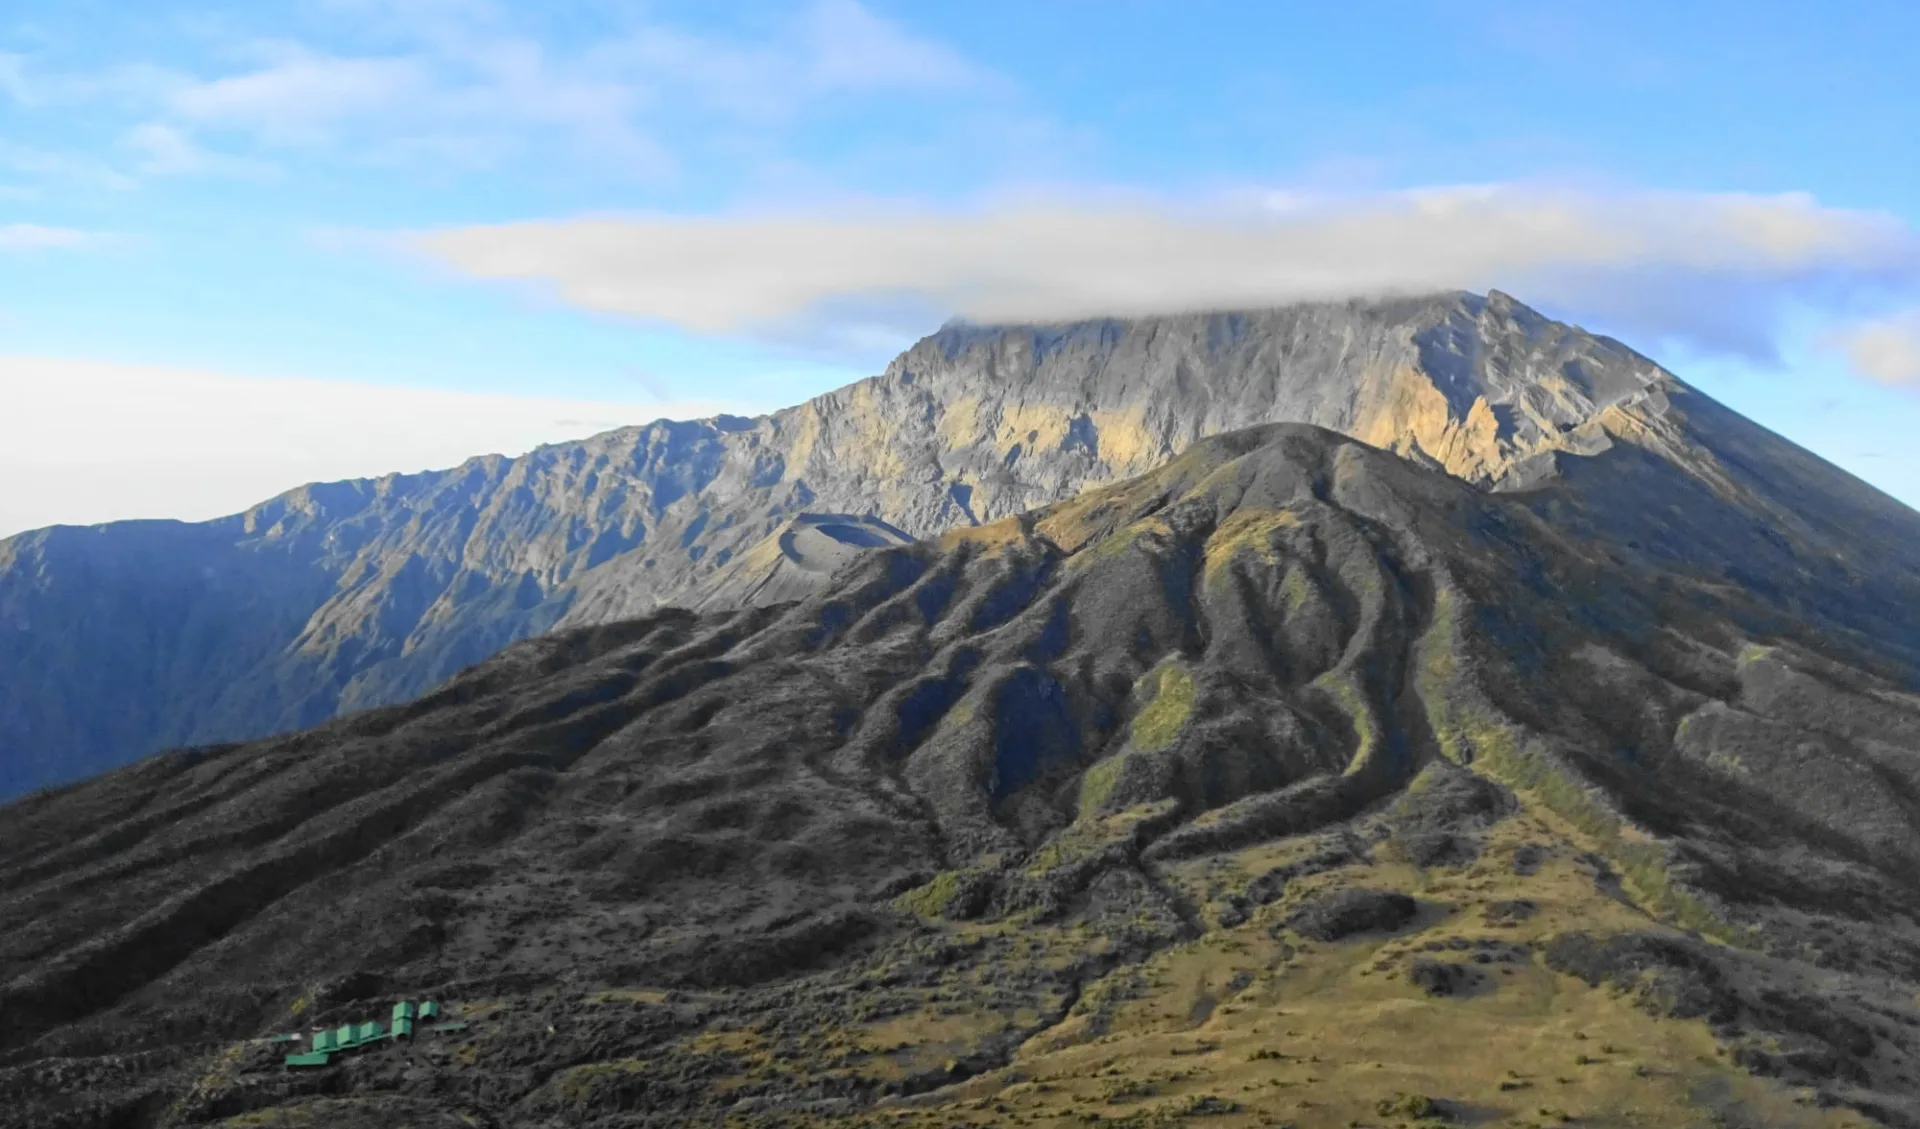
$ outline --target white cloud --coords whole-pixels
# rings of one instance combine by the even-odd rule
[[[853,0],[820,0],[804,16],[808,78],[816,88],[853,90],[974,87],[990,83],[993,76],[946,46],[916,37],[901,26],[877,16]]]
[[[150,122],[135,127],[125,136],[124,143],[139,154],[145,166],[154,172],[167,173],[193,171],[201,164],[201,152],[196,144],[174,127],[160,123]]]
[[[558,49],[517,28],[512,10],[489,3],[369,3],[335,0],[333,14],[351,23],[361,46],[377,40],[381,50],[318,49],[296,42],[254,39],[239,48],[250,67],[197,75],[129,65],[95,75],[31,74],[20,58],[0,54],[0,92],[12,92],[25,103],[73,103],[93,98],[135,107],[143,119],[137,144],[159,152],[146,171],[211,171],[216,165],[179,158],[174,140],[220,133],[276,146],[346,146],[357,156],[429,155],[486,164],[560,143],[597,162],[651,175],[672,171],[676,164],[660,136],[678,131],[709,137],[700,127],[785,120],[832,93],[982,89],[992,76],[944,45],[918,37],[850,0],[819,0],[759,39],[690,34],[658,22],[617,24],[579,45]]]
[[[0,252],[83,249],[98,246],[111,241],[111,237],[101,233],[61,227],[56,227],[25,223],[0,224]]]
[[[1844,353],[1856,371],[1869,378],[1889,385],[1920,385],[1920,308],[1893,317],[1856,323],[1837,333],[1833,341]]]
[[[18,356],[0,359],[0,536],[53,523],[81,524],[140,517],[202,519],[234,512],[302,483],[451,466],[480,453],[519,454],[541,443],[561,441],[627,424],[759,409],[702,400],[609,402],[468,393],[315,380],[250,378],[170,368]]]
[[[106,188],[123,190],[134,187],[134,180],[106,163],[87,155],[60,152],[0,140],[0,168],[6,168],[36,180],[86,184]]]
[[[775,171],[792,136],[781,128],[800,115],[847,110],[848,96],[974,94],[1005,87],[997,77],[948,48],[848,0],[814,0],[753,34],[690,33],[630,5],[608,5],[586,34],[548,38],[545,14],[487,0],[326,0],[311,38],[300,41],[253,36],[245,26],[220,26],[207,56],[196,63],[119,61],[91,70],[61,68],[42,56],[0,53],[0,99],[31,113],[98,114],[131,154],[113,165],[91,155],[0,144],[0,165],[37,180],[133,187],[140,176],[195,174],[262,176],[296,149],[359,162],[431,164],[437,169],[490,168],[513,161],[540,168],[554,162],[644,181],[672,178],[696,155],[737,163],[743,158]]]
[[[275,170],[267,163],[210,151],[181,130],[161,122],[147,122],[131,128],[122,139],[123,146],[134,154],[141,172],[151,175],[187,175],[212,173],[263,179],[274,175]]]
[[[952,213],[870,207],[836,214],[637,215],[514,223],[415,233],[408,245],[475,278],[532,281],[577,305],[709,332],[767,331],[894,311],[920,321],[940,313],[988,321],[1035,320],[1263,305],[1296,300],[1495,286],[1550,305],[1565,298],[1589,316],[1658,325],[1661,333],[1739,336],[1746,323],[1720,306],[1766,304],[1793,288],[1835,275],[1920,277],[1920,238],[1891,216],[1824,207],[1808,197],[1665,193],[1605,194],[1520,185],[1489,185],[1334,198],[1246,195],[1231,203],[1184,205],[1152,200],[1028,201]],[[1659,293],[1659,308],[1643,308],[1640,297]]]
[[[978,92],[1004,86],[1003,80],[944,45],[922,38],[850,0],[817,0],[769,39],[747,40],[690,34],[664,25],[645,26],[603,43],[590,55],[593,66],[630,77],[654,105],[711,113],[755,124],[781,123],[803,112],[821,98],[840,94]]]
[[[169,97],[170,108],[187,119],[248,127],[274,139],[300,139],[312,137],[338,119],[369,115],[398,105],[426,93],[427,84],[418,62],[396,58],[339,58],[294,50],[272,65],[246,73],[184,84]]]
[[[21,107],[31,109],[68,106],[101,101],[121,103],[150,102],[177,88],[185,77],[168,67],[142,62],[119,64],[95,71],[49,70],[31,57],[17,53],[0,53],[0,93]]]

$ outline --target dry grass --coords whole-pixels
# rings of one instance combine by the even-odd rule
[[[1067,1021],[1027,1042],[1009,1066],[928,1096],[886,1104],[856,1122],[873,1125],[1123,1125],[1290,1126],[1321,1129],[1455,1122],[1507,1126],[1696,1126],[1734,1109],[1753,1122],[1796,1129],[1862,1127],[1871,1123],[1851,1111],[1815,1108],[1796,1091],[1735,1069],[1702,1022],[1655,1019],[1615,994],[1550,971],[1529,946],[1558,932],[1645,929],[1648,916],[1600,892],[1574,859],[1589,846],[1559,819],[1531,811],[1496,827],[1479,862],[1461,871],[1422,871],[1405,864],[1362,865],[1304,879],[1245,923],[1164,951],[1129,973],[1135,982],[1104,1000],[1094,984]],[[1414,893],[1423,911],[1405,931],[1316,945],[1269,931],[1297,901],[1322,889],[1361,883]],[[1306,849],[1295,842],[1266,844],[1221,859],[1185,861],[1162,876],[1193,900],[1235,886]],[[1407,979],[1404,971],[1414,958],[1463,960],[1478,980],[1458,997],[1431,997]],[[1457,939],[1525,950],[1514,960],[1474,964],[1471,950],[1425,948]],[[1488,925],[1485,905],[1511,899],[1531,900],[1538,912],[1518,925]],[[1550,852],[1533,875],[1515,874],[1513,851],[1524,843],[1546,844]],[[903,1019],[887,1029],[910,1036],[917,1024]]]
[[[1204,546],[1204,570],[1209,578],[1245,554],[1270,567],[1278,565],[1282,559],[1274,544],[1274,535],[1277,531],[1298,526],[1300,522],[1299,516],[1290,510],[1249,507],[1236,510],[1209,536]]]
[[[936,542],[941,550],[950,550],[966,544],[983,548],[999,548],[1023,544],[1029,539],[1021,518],[1015,516],[976,526],[962,526],[941,534]]]
[[[1220,927],[1086,984],[1063,1021],[1049,1025],[1037,1009],[965,1005],[987,998],[984,969],[960,966],[915,1010],[780,1039],[752,1026],[708,1028],[679,1051],[710,1064],[713,1093],[751,1097],[783,1079],[842,1080],[863,1087],[957,1069],[966,1055],[1001,1032],[1033,1032],[1006,1066],[930,1092],[846,1114],[765,1110],[736,1118],[736,1123],[865,1127],[1039,1126],[1396,1129],[1413,1126],[1605,1126],[1686,1129],[1720,1120],[1799,1129],[1863,1129],[1871,1123],[1852,1111],[1818,1108],[1805,1094],[1737,1069],[1703,1023],[1654,1018],[1620,994],[1547,969],[1536,946],[1562,931],[1623,932],[1653,927],[1649,914],[1600,890],[1580,860],[1597,842],[1537,803],[1490,830],[1478,861],[1462,869],[1426,869],[1397,861],[1357,862],[1294,880],[1281,898],[1231,928]],[[1417,899],[1420,913],[1405,929],[1329,943],[1305,942],[1282,924],[1300,902],[1344,885],[1405,891]],[[1324,840],[1293,838],[1166,866],[1156,878],[1180,899],[1203,910],[1270,870],[1324,849]],[[1073,925],[1010,920],[942,922],[954,938],[1022,939],[1026,961],[1064,969],[1100,942]],[[625,1085],[659,1065],[633,1058],[570,1068],[552,1080],[560,1097],[588,1105],[601,1087]],[[352,1121],[353,1105],[315,1101],[226,1125],[291,1126]],[[1130,830],[1125,815],[1085,821],[1041,863],[1060,863]],[[1457,995],[1432,997],[1406,975],[1416,959],[1461,963],[1471,978]],[[1523,900],[1536,908],[1523,918],[1486,914],[1488,905]],[[602,1002],[662,1002],[660,992],[603,992]],[[1514,862],[1522,846],[1540,858],[1526,874]]]

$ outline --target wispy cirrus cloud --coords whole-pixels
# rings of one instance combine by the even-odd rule
[[[28,92],[24,71],[24,60],[19,54],[10,52],[0,52],[0,94],[15,102],[22,102],[26,100]]]
[[[199,62],[134,60],[91,71],[63,70],[19,54],[0,54],[0,97],[30,111],[71,112],[84,107],[131,116],[118,128],[137,165],[117,175],[247,172],[292,153],[328,152],[359,160],[451,159],[475,168],[540,152],[655,179],[675,173],[685,159],[680,151],[741,131],[764,131],[845,97],[890,94],[914,97],[1005,88],[998,77],[943,44],[922,37],[852,0],[812,0],[754,34],[695,32],[609,5],[601,32],[587,37],[554,37],[536,26],[541,14],[479,0],[444,3],[335,0],[321,7],[338,25],[323,41],[226,33],[218,50]],[[48,158],[35,173],[73,180],[76,167],[58,168]]]
[[[667,26],[641,27],[597,45],[591,54],[595,66],[651,77],[642,85],[655,100],[666,99],[751,123],[767,124],[790,120],[822,100],[845,95],[886,93],[928,95],[952,92],[976,93],[1002,87],[1005,80],[940,43],[918,37],[851,0],[820,0],[800,12],[775,35],[758,41],[692,34]]]
[[[947,46],[915,36],[896,23],[882,18],[852,0],[821,0],[805,11],[800,22],[802,84],[820,90],[905,90],[974,89],[999,83],[998,77]]]
[[[114,238],[108,234],[71,228],[24,223],[0,224],[0,253],[10,252],[87,249],[114,243]]]
[[[160,122],[145,122],[130,128],[121,139],[122,147],[134,158],[136,170],[142,174],[156,176],[180,176],[212,173],[262,179],[274,177],[278,170],[269,162],[226,154],[209,150],[180,129]]]
[[[380,112],[427,90],[428,80],[418,62],[402,58],[342,58],[316,54],[297,47],[277,50],[281,58],[262,68],[220,77],[184,81],[171,91],[165,103],[178,117],[188,121],[249,129],[272,139],[304,139],[335,122]]]
[[[134,178],[106,161],[84,153],[66,152],[0,140],[0,169],[33,183],[81,184],[89,187],[123,191],[137,184]]]
[[[951,211],[866,206],[837,213],[603,216],[426,231],[405,236],[406,245],[469,276],[536,284],[579,306],[715,333],[856,330],[888,317],[923,326],[933,316],[1025,321],[1255,306],[1314,299],[1495,286],[1619,326],[1718,350],[1767,354],[1780,303],[1816,299],[1855,280],[1920,280],[1920,236],[1893,216],[1823,206],[1810,197],[1658,192],[1609,193],[1516,183],[1330,197],[1277,193],[1201,202],[1130,198],[1040,199]]]

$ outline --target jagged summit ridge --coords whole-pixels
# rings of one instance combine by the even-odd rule
[[[994,478],[995,464],[1056,451],[1081,451],[1119,478],[1146,471],[1203,436],[1276,420],[1314,423],[1422,460],[1474,483],[1495,484],[1520,460],[1549,449],[1583,450],[1602,440],[1595,422],[1608,408],[1647,394],[1672,375],[1618,343],[1549,320],[1497,291],[1485,297],[1465,293],[1376,303],[1352,303],[1056,325],[947,327],[902,354],[880,379],[917,389],[942,412],[941,431],[964,456],[942,464],[968,483]]]

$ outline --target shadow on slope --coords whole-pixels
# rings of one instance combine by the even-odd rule
[[[1541,520],[1538,497],[1493,495],[1313,427],[1272,426],[1207,440],[1159,471],[1028,515],[862,556],[827,590],[791,606],[707,615],[676,611],[520,643],[422,699],[250,745],[180,752],[8,808],[0,825],[0,916],[23,925],[0,939],[0,1086],[36,1124],[191,1122],[347,1093],[391,1104],[428,1094],[485,1118],[573,1123],[637,1112],[669,1119],[908,1096],[1001,1068],[1030,1039],[1058,1037],[1147,958],[1296,903],[1295,884],[1379,851],[1412,870],[1479,865],[1478,835],[1523,805],[1589,861],[1595,887],[1646,928],[1693,929],[1794,962],[1786,974],[1915,982],[1908,735],[1920,709],[1890,678],[1892,653],[1868,648],[1852,667],[1821,621],[1766,611],[1764,595],[1711,594],[1712,579],[1643,567]],[[490,1027],[458,1055],[365,1056],[322,1075],[284,1075],[246,1038],[426,995],[459,1000]],[[1184,876],[1214,860],[1301,842],[1318,845],[1222,902]],[[1905,1043],[1852,1055],[1846,1099],[1897,1118]],[[1822,797],[1807,775],[1832,762],[1855,766],[1859,804]]]

